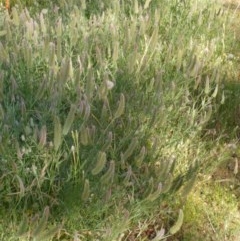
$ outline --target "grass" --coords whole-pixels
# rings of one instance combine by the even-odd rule
[[[239,130],[238,111],[239,73],[238,69],[239,63],[239,34],[236,25],[239,20],[239,14],[236,8],[239,3],[232,1],[231,8],[231,25],[228,30],[235,33],[235,41],[230,50],[234,57],[231,61],[231,68],[225,84],[225,92],[227,97],[225,105],[221,106],[217,114],[213,118],[214,142],[217,136],[222,135],[224,142],[220,145],[226,145],[230,143],[231,151],[231,157],[222,162],[213,172],[200,178],[193,192],[190,196],[185,207],[185,223],[182,229],[184,240],[204,239],[205,240],[239,240],[239,196],[238,189],[239,185],[238,170],[238,144]],[[225,8],[229,8],[229,2],[223,0]]]
[[[221,4],[205,1],[103,1],[80,2],[72,0],[67,3],[63,0],[46,6],[39,3],[22,2],[13,6],[10,13],[1,10],[0,41],[1,78],[0,93],[0,148],[1,214],[3,218],[0,223],[1,240],[176,240],[191,240],[193,236],[219,240],[234,240],[238,233],[237,212],[237,181],[230,190],[221,185],[217,178],[206,182],[207,177],[220,172],[217,167],[227,165],[233,156],[238,157],[237,146],[238,124],[236,111],[238,84],[231,81],[237,76],[238,55],[231,52],[238,46],[230,30],[233,23],[232,12],[224,11]],[[10,218],[11,222],[5,222],[4,218]],[[237,167],[235,161],[235,176]]]
[[[231,191],[227,190],[220,185],[222,184],[208,182],[206,185],[202,184],[200,188],[196,192],[192,193],[187,204],[184,209],[185,215],[185,222],[183,228],[183,232],[184,240],[202,239],[207,240],[237,240],[240,231],[239,226],[238,201]]]

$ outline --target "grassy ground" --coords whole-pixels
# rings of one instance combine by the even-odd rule
[[[222,145],[229,145],[232,149],[232,156],[218,167],[214,172],[209,175],[200,176],[199,180],[189,198],[185,207],[185,221],[182,232],[182,237],[178,240],[229,240],[236,241],[240,240],[240,217],[239,206],[240,196],[239,159],[239,103],[240,84],[239,86],[240,76],[240,33],[239,29],[240,15],[239,1],[223,1],[224,7],[231,10],[232,16],[230,33],[235,34],[235,43],[230,50],[234,57],[233,64],[233,69],[231,77],[226,80],[225,85],[228,92],[228,96],[227,107],[220,108],[214,123],[215,127],[211,131],[215,140],[220,134],[225,136]]]
[[[239,92],[240,36],[238,26],[239,14],[234,5],[224,2],[224,6],[202,1],[122,1],[105,1],[101,4],[97,1],[75,7],[78,3],[73,0],[68,2],[60,1],[57,7],[54,1],[48,6],[26,2],[29,11],[20,6],[11,10],[10,15],[2,10],[0,37],[1,82],[0,87],[0,163],[0,197],[1,203],[0,240],[119,240],[123,241],[164,240],[172,241],[211,240],[223,240],[238,241],[240,236],[239,203]]]

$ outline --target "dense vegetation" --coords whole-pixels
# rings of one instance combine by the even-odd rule
[[[170,240],[176,236],[184,221],[184,212],[190,209],[187,198],[199,175],[207,175],[232,155],[232,149],[222,143],[223,138],[220,133],[211,134],[212,130],[218,132],[219,113],[227,108],[228,93],[225,86],[227,80],[234,77],[234,56],[228,53],[235,39],[228,33],[229,15],[219,4],[206,1],[131,0],[115,1],[62,1],[45,4],[28,1],[16,2],[9,12],[1,10],[0,19],[0,185],[1,217],[11,217],[11,225],[2,224],[1,240],[129,240]]]

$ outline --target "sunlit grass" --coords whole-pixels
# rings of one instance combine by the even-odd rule
[[[231,95],[224,88],[223,82],[231,76],[236,59],[229,58],[229,50],[233,45],[233,39],[227,35],[229,16],[219,5],[201,1],[121,1],[96,1],[80,3],[73,1],[48,4],[21,2],[12,5],[10,13],[1,10],[0,41],[1,78],[0,91],[0,138],[1,209],[5,216],[10,207],[13,218],[12,228],[21,238],[39,240],[43,237],[72,240],[74,236],[87,241],[97,236],[101,240],[114,240],[131,235],[131,230],[138,230],[138,240],[142,239],[149,224],[143,225],[147,220],[161,220],[161,237],[171,237],[181,226],[182,212],[188,196],[195,184],[199,173],[208,174],[231,155],[230,147],[222,144],[223,133],[217,131],[215,120],[220,112],[231,107],[236,101],[228,101]],[[26,220],[19,217],[25,213]],[[230,112],[226,112],[225,123]]]

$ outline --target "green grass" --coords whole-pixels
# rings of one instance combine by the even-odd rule
[[[239,225],[238,198],[229,190],[228,190],[219,183],[213,183],[208,181],[207,183],[200,182],[201,185],[195,189],[197,190],[191,194],[187,203],[184,209],[185,217],[185,221],[182,229],[184,240],[204,239],[205,240],[237,240],[240,232]]]
[[[232,154],[224,135],[230,122],[234,131],[237,122],[230,117],[234,111],[238,96],[232,96],[231,83],[223,84],[234,76],[233,68],[238,58],[228,59],[235,40],[229,33],[231,15],[221,10],[221,5],[204,1],[112,1],[83,1],[73,1],[46,4],[23,2],[13,5],[10,13],[1,10],[0,35],[0,131],[0,211],[3,217],[11,217],[11,224],[1,221],[0,229],[4,230],[1,240],[35,240],[71,240],[75,237],[85,240],[131,240],[131,236],[135,235],[135,240],[144,240],[152,224],[162,227],[162,238],[173,239],[179,235],[188,240],[185,228],[190,220],[200,219],[198,225],[203,225],[205,216],[196,208],[192,217],[188,212],[194,208],[190,204],[199,201],[187,197],[197,181],[197,174],[209,175],[220,164],[227,161]],[[220,207],[222,190],[214,185],[216,206]],[[217,134],[209,135],[215,127],[220,115],[223,123]],[[180,209],[184,211],[185,221],[182,232],[174,233],[182,226]],[[235,210],[235,199],[224,201],[229,209]],[[218,220],[209,215],[216,230]],[[236,131],[228,135],[236,137]],[[204,198],[210,201],[210,195]],[[234,94],[237,88],[233,85]]]

